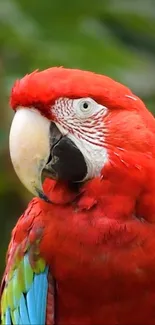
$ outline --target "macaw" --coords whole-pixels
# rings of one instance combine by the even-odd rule
[[[1,324],[6,325],[108,325],[155,325],[155,119],[142,102],[130,89],[106,76],[87,71],[54,67],[43,71],[36,71],[15,82],[11,92],[10,103],[15,112],[10,131],[10,155],[15,170],[22,183],[35,196],[19,219],[13,231],[6,259],[6,267],[1,286]]]

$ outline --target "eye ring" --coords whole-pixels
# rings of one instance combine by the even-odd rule
[[[88,100],[83,100],[80,104],[80,110],[85,113],[88,112],[90,112],[92,109],[92,102]]]
[[[74,113],[77,118],[82,120],[87,119],[92,116],[93,116],[98,113],[101,112],[100,114],[101,114],[104,116],[107,112],[108,108],[104,106],[100,104],[99,104],[93,99],[91,97],[88,97],[84,98],[74,99],[73,102]]]

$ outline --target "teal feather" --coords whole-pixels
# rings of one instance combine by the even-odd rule
[[[12,324],[11,321],[10,310],[8,307],[6,311],[6,316],[5,321],[6,321],[5,325],[11,325]]]
[[[13,269],[12,274],[9,278],[8,284],[6,285],[2,294],[2,313],[3,325],[39,325],[45,325],[46,319],[47,294],[48,292],[48,267],[45,267],[45,262],[41,259],[36,264],[34,270],[30,262],[28,253],[26,253],[23,258],[23,261],[20,261],[18,265]]]
[[[36,306],[37,308],[34,294],[34,281],[31,285],[31,286],[26,296],[26,299],[28,311],[30,322],[30,324],[38,325],[39,324],[38,321],[39,321],[37,315],[36,310]]]
[[[38,310],[38,319],[40,320],[41,324],[44,324],[46,317],[46,309],[43,307],[46,305],[47,295],[48,282],[47,279],[48,269],[47,266],[43,274],[38,275],[40,276],[39,280],[40,284],[38,288],[39,288],[37,299],[37,305],[36,303]]]
[[[25,325],[24,324],[30,325],[30,322],[28,312],[25,298],[23,294],[23,292],[21,295],[19,308],[20,312],[20,313],[21,324]]]

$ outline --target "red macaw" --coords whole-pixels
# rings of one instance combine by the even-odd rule
[[[90,72],[71,69],[62,68],[51,68],[41,72],[36,71],[15,82],[11,95],[11,105],[15,112],[10,132],[10,154],[15,170],[21,181],[35,196],[13,230],[6,261],[6,267],[1,288],[1,324],[82,325],[155,325],[155,119],[142,102],[126,87],[107,77]]]

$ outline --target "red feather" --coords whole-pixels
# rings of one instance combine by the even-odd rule
[[[65,184],[47,179],[44,184],[44,189],[48,197],[56,204],[48,204],[39,199],[34,200],[29,204],[30,213],[34,220],[34,224],[38,225],[38,218],[43,225],[44,231],[40,246],[40,252],[50,266],[53,275],[57,283],[56,308],[55,320],[56,324],[77,325],[130,325],[155,324],[155,168],[155,121],[152,115],[147,110],[141,100],[137,97],[127,88],[107,77],[77,70],[58,68],[52,68],[42,72],[35,72],[16,82],[12,90],[11,105],[16,110],[18,106],[36,107],[45,115],[52,118],[52,114],[49,109],[56,99],[60,97],[76,98],[83,97],[91,97],[108,107],[109,112],[104,121],[106,130],[105,141],[109,157],[109,161],[103,169],[100,177],[89,181],[80,188],[79,192],[73,192]],[[16,241],[21,242],[27,234],[23,230],[23,218],[17,223],[16,234]],[[134,95],[134,99],[129,97]]]
[[[12,91],[10,103],[13,109],[15,109],[19,106],[29,107],[33,106],[42,109],[46,116],[48,107],[55,102],[55,100],[61,97],[74,98],[90,97],[96,99],[100,103],[111,108],[125,108],[129,110],[133,108],[138,110],[143,109],[144,105],[134,94],[136,101],[132,100],[124,95],[133,96],[132,92],[128,88],[121,84],[106,76],[96,74],[92,72],[84,71],[73,69],[56,68],[54,67],[40,72],[36,71],[16,81]]]

